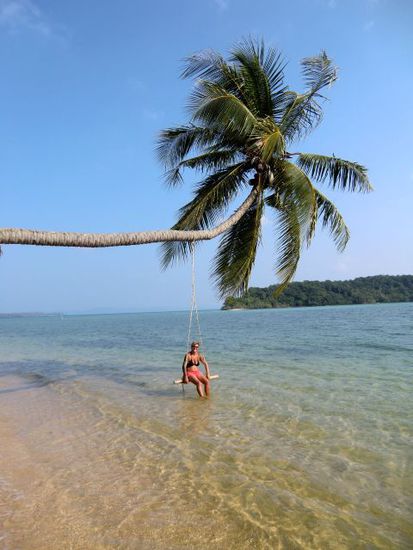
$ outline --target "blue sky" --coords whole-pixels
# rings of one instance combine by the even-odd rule
[[[303,89],[298,61],[325,49],[341,69],[338,82],[329,91],[323,124],[295,150],[340,156],[367,165],[375,193],[364,195],[324,191],[337,204],[352,232],[346,252],[339,254],[328,236],[320,228],[312,247],[304,253],[295,279],[343,279],[376,274],[413,274],[413,225],[411,218],[413,199],[413,167],[411,162],[413,115],[412,101],[413,3],[409,0],[251,0],[97,1],[0,0],[0,120],[1,226],[74,231],[129,231],[166,228],[173,224],[178,208],[190,199],[195,176],[188,174],[183,189],[168,190],[162,182],[162,169],[155,156],[155,139],[161,129],[187,121],[185,104],[191,83],[179,79],[183,57],[208,47],[226,53],[235,42],[248,35],[258,36],[281,50],[288,61],[287,80],[292,89]],[[189,264],[161,272],[158,245],[96,250],[4,246],[0,266],[0,311],[117,311],[186,309],[190,298],[190,268]],[[250,284],[263,287],[276,282],[274,274],[274,229],[269,216],[264,224],[263,241]],[[208,274],[216,242],[200,246],[197,258],[198,300],[201,307],[216,307],[220,304]]]

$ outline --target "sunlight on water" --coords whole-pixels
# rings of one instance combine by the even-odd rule
[[[412,545],[413,473],[412,469],[413,411],[411,395],[413,304],[382,305],[260,311],[203,312],[202,321],[211,370],[222,375],[214,384],[210,401],[199,401],[192,385],[183,392],[170,381],[179,376],[188,316],[180,313],[22,319],[0,319],[1,362],[0,373],[0,543],[5,549],[204,548],[350,548],[409,549]]]

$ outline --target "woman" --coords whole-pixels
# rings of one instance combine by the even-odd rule
[[[185,354],[182,368],[183,370],[183,383],[187,384],[189,381],[196,385],[197,391],[200,397],[208,397],[210,392],[209,389],[209,378],[210,376],[209,367],[205,357],[199,354],[199,342],[192,342],[191,347],[191,351]],[[205,368],[206,376],[204,376],[198,368],[201,361]]]

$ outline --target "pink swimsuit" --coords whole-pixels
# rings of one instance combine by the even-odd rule
[[[196,370],[188,370],[188,368],[191,368],[192,369],[199,366],[199,361],[198,359],[198,363],[193,362],[192,359],[190,359],[187,365],[187,373],[188,377],[192,375],[193,376],[197,378],[199,378],[200,374],[202,377],[202,374],[201,372],[197,367]]]
[[[193,377],[199,378],[200,374],[202,377],[202,374],[200,370],[198,369],[194,370],[187,370],[187,374],[189,378],[189,376],[195,376]]]

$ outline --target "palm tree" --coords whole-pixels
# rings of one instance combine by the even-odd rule
[[[296,270],[303,241],[310,245],[317,221],[321,217],[322,225],[328,226],[338,249],[343,251],[349,238],[349,231],[334,204],[314,186],[311,180],[328,181],[332,187],[353,191],[371,191],[367,170],[359,164],[328,156],[290,152],[291,145],[314,129],[322,119],[321,90],[336,80],[337,70],[325,53],[302,60],[302,67],[307,90],[301,94],[289,90],[284,83],[284,64],[278,51],[254,40],[246,40],[233,49],[228,62],[212,50],[188,57],[183,76],[197,79],[188,105],[192,124],[164,131],[160,138],[159,155],[168,168],[167,180],[171,186],[182,183],[182,169],[191,168],[204,172],[206,176],[196,188],[194,198],[180,210],[180,217],[172,229],[179,230],[203,229],[212,226],[238,192],[251,185],[256,194],[246,213],[223,234],[215,259],[213,274],[221,295],[241,293],[246,290],[260,240],[264,208],[268,207],[275,212],[278,234],[278,256],[277,273],[280,278],[279,293],[288,284]],[[188,253],[188,242],[175,241],[163,244],[163,263],[164,267]]]
[[[277,247],[278,257],[276,271],[280,281],[278,293],[290,282],[296,270],[303,242],[310,245],[318,219],[329,229],[339,251],[343,250],[349,238],[349,231],[335,205],[315,187],[312,180],[328,183],[334,189],[366,192],[371,190],[366,168],[357,163],[330,156],[291,152],[292,143],[305,136],[320,123],[323,115],[319,100],[324,99],[320,92],[336,80],[337,70],[325,53],[302,60],[302,67],[306,88],[304,93],[293,92],[284,83],[284,61],[274,48],[266,48],[262,42],[247,39],[233,48],[227,61],[215,51],[205,51],[191,56],[186,61],[183,77],[196,79],[189,101],[190,124],[164,130],[159,138],[158,153],[166,168],[166,181],[172,186],[182,184],[184,169],[195,169],[203,174],[203,179],[196,187],[193,199],[180,209],[178,222],[170,230],[133,233],[101,234],[57,233],[15,229],[0,229],[0,243],[99,247],[164,242],[162,262],[164,267],[188,255],[191,243],[222,235],[214,262],[213,275],[221,296],[245,292],[247,287],[261,236],[261,228],[265,207],[274,212],[278,235]],[[230,204],[244,189],[250,189],[248,196],[234,214],[220,223]]]

